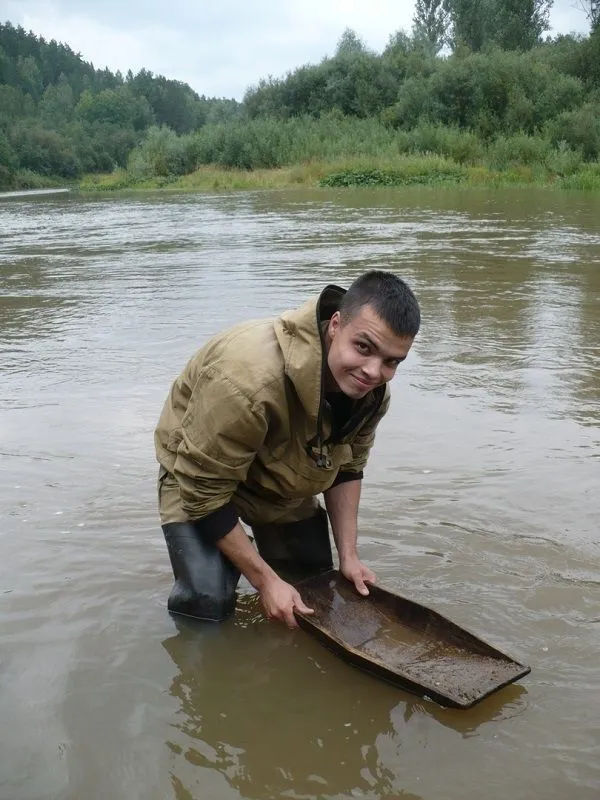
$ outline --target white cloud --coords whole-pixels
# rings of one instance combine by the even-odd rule
[[[302,64],[319,62],[325,55],[331,55],[342,32],[348,27],[356,31],[369,47],[379,52],[384,48],[391,34],[400,29],[410,30],[414,3],[395,0],[221,0],[172,0],[168,4],[161,0],[42,0],[0,0],[0,16],[39,35],[65,43],[97,67],[136,72],[143,67],[156,73],[187,82],[200,94],[241,98],[247,87],[270,75],[280,76]],[[551,19],[554,32],[587,31],[585,16],[571,6],[576,0],[556,0]]]
[[[574,0],[562,0],[559,2],[555,2],[551,15],[551,23],[553,32],[564,33],[587,33],[589,29],[589,25],[583,12],[580,5]]]

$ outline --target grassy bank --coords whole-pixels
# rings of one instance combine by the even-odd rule
[[[600,190],[600,162],[582,164],[567,175],[551,170],[545,164],[513,165],[499,170],[487,165],[464,165],[450,158],[433,155],[412,155],[393,159],[357,158],[326,162],[315,161],[302,165],[269,169],[242,170],[210,166],[203,166],[191,173],[181,176],[156,177],[141,179],[124,170],[102,175],[96,174],[85,176],[79,184],[79,189],[88,192],[106,192],[124,190],[221,191],[331,187],[332,188],[429,186],[436,187],[515,187],[524,186],[551,187],[557,189]]]
[[[62,188],[72,186],[73,182],[61,177],[53,176],[41,175],[28,170],[19,170],[11,176],[11,181],[0,184],[0,191],[17,191],[41,189],[52,188]]]

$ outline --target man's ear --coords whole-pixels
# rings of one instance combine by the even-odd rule
[[[336,331],[341,327],[341,316],[339,311],[335,311],[329,321],[328,330],[330,337],[334,336]]]

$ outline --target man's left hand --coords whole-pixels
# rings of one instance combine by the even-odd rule
[[[376,576],[367,566],[360,561],[358,557],[347,559],[340,563],[340,570],[345,577],[354,584],[357,590],[361,595],[366,596],[369,594],[367,583],[373,584],[376,583]]]

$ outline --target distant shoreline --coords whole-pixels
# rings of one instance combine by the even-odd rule
[[[338,162],[312,162],[308,164],[270,169],[241,170],[202,166],[191,174],[137,180],[125,170],[102,175],[85,175],[76,188],[83,192],[104,192],[158,190],[173,191],[232,191],[306,188],[318,189],[323,188],[388,188],[430,187],[439,188],[477,188],[530,187],[600,191],[600,163],[585,164],[580,170],[568,175],[553,174],[541,164],[529,166],[518,165],[504,170],[497,170],[484,166],[464,166],[452,160],[433,155],[415,156],[394,160],[360,159],[356,158]]]
[[[394,160],[353,158],[342,161],[320,162],[269,169],[243,170],[204,166],[186,175],[137,179],[125,170],[102,174],[93,173],[85,175],[79,180],[67,183],[64,179],[28,174],[28,183],[1,194],[3,198],[53,194],[74,191],[87,194],[152,191],[206,192],[225,192],[262,190],[383,188],[387,189],[416,187],[445,188],[524,188],[529,187],[566,190],[600,191],[600,162],[585,164],[578,170],[568,175],[553,174],[544,164],[518,165],[502,170],[496,170],[485,165],[467,166],[450,159],[434,155],[405,156]]]

